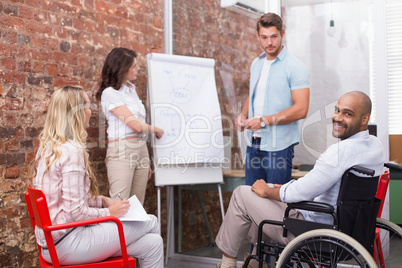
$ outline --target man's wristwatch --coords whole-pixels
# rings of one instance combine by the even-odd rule
[[[264,128],[266,125],[265,120],[264,122],[263,117],[260,117],[260,124],[261,128]]]

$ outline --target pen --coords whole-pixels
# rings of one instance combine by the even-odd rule
[[[122,200],[124,200],[120,193],[118,193],[118,197]]]

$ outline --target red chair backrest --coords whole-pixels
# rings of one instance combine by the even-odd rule
[[[379,218],[381,217],[382,211],[384,204],[385,197],[387,192],[387,190],[389,183],[390,178],[389,177],[389,171],[385,171],[384,174],[381,175],[379,179],[379,182],[377,190],[376,197],[377,198],[381,200],[381,203],[377,216]]]
[[[28,209],[31,207],[32,212],[34,219],[31,218],[31,224],[33,220],[38,227],[42,228],[46,226],[52,225],[47,205],[46,200],[46,198],[44,194],[41,190],[35,189],[28,186],[27,185],[28,191],[25,195],[27,200]],[[29,198],[27,199],[27,195]]]
[[[35,225],[43,229],[47,227],[52,225],[46,200],[45,194],[40,190],[32,188],[27,186],[28,191],[25,195],[33,229],[35,230]],[[52,261],[54,267],[60,267],[60,265],[52,236],[50,232],[44,231],[45,238]],[[38,243],[39,252],[41,253],[41,248]]]

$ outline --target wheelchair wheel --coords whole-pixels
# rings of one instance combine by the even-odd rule
[[[376,227],[380,229],[379,238],[376,238],[375,245],[374,258],[379,268],[392,267],[397,267],[402,264],[402,258],[401,254],[402,244],[402,228],[395,224],[385,219],[377,218]]]
[[[327,229],[319,229],[315,230],[309,231],[298,236],[287,245],[281,254],[279,258],[276,266],[281,268],[286,267],[368,267],[373,268],[377,266],[371,255],[369,253],[361,244],[351,237],[338,231]]]

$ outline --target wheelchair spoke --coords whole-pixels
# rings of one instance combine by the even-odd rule
[[[379,268],[386,267],[392,267],[398,264],[402,263],[402,257],[400,253],[400,249],[402,248],[402,228],[386,220],[382,219],[377,219],[377,232],[379,229],[379,240],[378,237],[375,241],[375,251],[374,258]]]
[[[321,230],[309,231],[295,238],[283,251],[278,260],[278,267],[288,267],[289,260],[290,261],[298,265],[295,267],[306,267],[306,265],[313,267],[337,267],[341,266],[348,267],[376,267],[374,261],[370,255],[358,242],[346,235],[337,231],[321,229]]]

